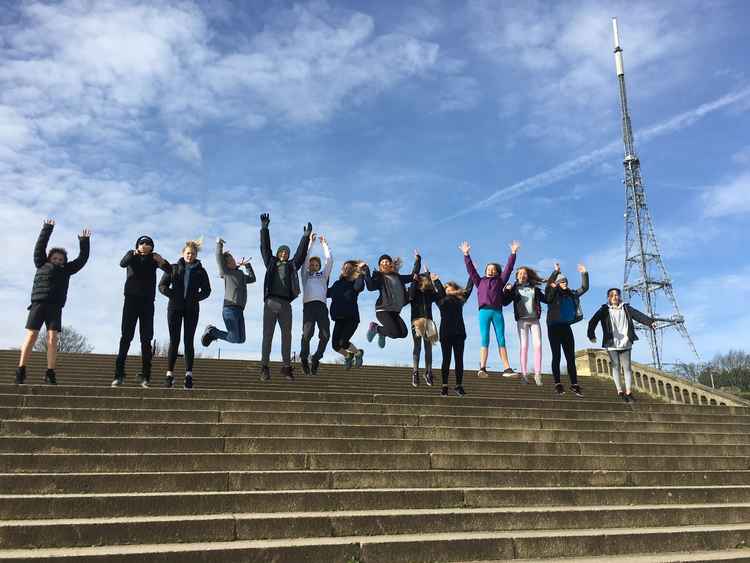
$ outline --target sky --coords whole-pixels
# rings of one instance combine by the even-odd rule
[[[632,122],[655,231],[688,328],[703,360],[748,343],[750,321],[741,306],[750,297],[747,224],[750,202],[750,71],[742,48],[750,5],[740,0],[525,2],[466,1],[284,2],[66,0],[47,2],[0,0],[0,216],[5,263],[0,272],[0,348],[20,346],[34,272],[32,249],[45,216],[57,221],[51,244],[76,252],[76,233],[86,226],[93,230],[91,260],[72,280],[63,321],[85,335],[100,353],[117,350],[125,273],[118,261],[141,234],[150,234],[163,257],[175,262],[185,240],[203,236],[207,246],[202,256],[215,292],[202,304],[199,331],[208,323],[220,325],[223,287],[211,252],[218,235],[237,256],[251,257],[261,281],[264,270],[259,251],[259,214],[270,212],[272,244],[296,245],[308,220],[329,239],[337,272],[344,258],[374,262],[381,253],[404,257],[408,269],[415,247],[443,281],[467,279],[458,243],[469,240],[476,265],[506,260],[512,239],[521,241],[518,262],[547,274],[556,260],[577,286],[576,263],[587,265],[592,287],[581,301],[587,318],[605,301],[606,288],[622,285],[624,260],[624,195],[618,90],[612,51],[611,16],[619,17]],[[385,351],[363,340],[368,321],[374,318],[375,293],[359,299],[363,322],[353,341],[365,347],[367,362],[409,364],[412,340],[390,341]],[[221,357],[259,358],[262,282],[250,287],[245,345],[221,345]],[[465,308],[468,332],[466,368],[479,365],[476,297]],[[665,362],[694,361],[685,341],[671,331],[663,336]],[[511,365],[518,367],[518,339],[511,309],[504,310]],[[166,299],[158,295],[155,324],[157,340],[167,340]],[[295,301],[294,350],[299,348],[301,302]],[[574,326],[578,347],[587,346],[584,322]],[[633,349],[636,361],[650,359],[644,340]],[[490,369],[500,365],[492,343]],[[545,334],[544,365],[550,366]],[[672,314],[662,302],[657,313]]]

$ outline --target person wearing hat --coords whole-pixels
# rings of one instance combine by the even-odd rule
[[[168,273],[172,271],[170,264],[154,251],[154,241],[150,236],[144,235],[137,239],[134,250],[129,250],[121,260],[120,266],[126,269],[126,279],[124,287],[124,300],[119,348],[115,366],[115,376],[112,382],[113,388],[124,384],[126,358],[138,323],[141,343],[142,369],[140,376],[142,386],[147,387],[150,382],[152,354],[151,342],[153,338],[154,327],[154,304],[156,292],[156,269],[159,268]]]
[[[376,318],[381,323],[371,322],[366,335],[368,341],[372,342],[376,334],[379,338],[378,343],[381,348],[385,347],[387,337],[398,339],[406,338],[408,331],[405,323],[400,315],[402,309],[409,301],[406,284],[413,282],[421,268],[421,258],[418,250],[414,251],[415,260],[412,272],[408,275],[402,275],[398,273],[401,262],[400,258],[393,260],[389,254],[382,254],[378,260],[378,270],[371,273],[367,264],[362,268],[366,286],[369,291],[379,291],[379,296],[376,302]]]
[[[565,356],[568,375],[570,379],[571,389],[579,398],[584,396],[578,383],[575,361],[575,341],[571,326],[583,319],[580,297],[589,290],[589,277],[585,266],[579,264],[577,268],[582,278],[581,287],[573,291],[569,286],[567,276],[560,272],[560,265],[556,262],[554,270],[548,279],[545,291],[545,298],[548,304],[547,316],[548,338],[552,354],[552,361],[551,366],[555,384],[555,392],[561,395],[565,393],[560,378],[561,349]]]
[[[279,246],[275,255],[272,253],[269,228],[270,220],[269,214],[265,213],[261,215],[260,250],[266,269],[264,281],[264,300],[261,375],[261,381],[267,381],[271,377],[269,365],[271,349],[276,323],[280,326],[282,337],[282,374],[290,381],[294,380],[291,358],[292,313],[291,302],[300,295],[299,271],[304,265],[312,232],[312,225],[309,221],[303,229],[303,234],[294,257],[290,259],[290,248],[285,245]]]

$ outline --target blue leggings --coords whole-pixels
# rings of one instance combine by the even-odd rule
[[[490,325],[494,326],[495,336],[499,347],[504,349],[505,345],[504,325],[504,317],[501,309],[487,308],[483,308],[479,310],[479,320],[481,340],[481,347],[488,348],[490,343]]]

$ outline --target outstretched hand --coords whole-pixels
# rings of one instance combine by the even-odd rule
[[[519,249],[520,249],[521,245],[519,241],[515,240],[510,243],[510,247],[512,254],[516,254]]]
[[[219,237],[218,237],[216,241],[219,244],[224,245],[226,242],[223,238]]]
[[[459,245],[459,250],[465,255],[463,256],[468,256],[472,247],[470,245],[466,240]]]
[[[51,218],[49,218],[44,220],[43,224],[46,225],[54,226],[55,224],[55,220]]]
[[[504,290],[505,292],[509,292],[511,291],[513,286],[511,285],[513,284],[509,283],[505,285]]]
[[[554,265],[554,271],[558,273],[560,272],[560,266],[559,262],[555,262]]]
[[[90,238],[92,233],[90,229],[86,228],[84,228],[79,236],[79,238],[83,239],[84,238]]]
[[[313,228],[311,222],[308,222],[306,226],[303,227],[303,231],[304,235],[308,237],[312,236],[313,232]]]
[[[578,264],[577,267],[578,272],[582,274],[585,273],[586,273],[587,269],[586,268],[583,264]]]
[[[439,279],[439,275],[435,273],[431,273],[430,275],[430,279],[434,282],[438,280]]]
[[[243,257],[237,263],[237,267],[241,267],[246,266],[250,264],[250,258],[246,259],[247,258]]]
[[[263,227],[268,227],[270,223],[270,215],[267,213],[262,213],[260,217],[261,223]]]

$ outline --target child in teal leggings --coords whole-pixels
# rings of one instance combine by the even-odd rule
[[[515,266],[516,254],[521,245],[516,240],[510,244],[511,253],[501,273],[499,264],[491,263],[486,266],[484,276],[480,277],[472,261],[469,253],[471,248],[467,241],[458,246],[464,255],[465,265],[470,278],[477,289],[481,340],[480,361],[480,368],[477,373],[478,377],[489,377],[486,370],[490,338],[490,324],[494,327],[500,357],[504,367],[503,375],[510,378],[515,372],[510,366],[505,345],[504,328],[504,321],[502,312],[503,302],[503,290]]]

